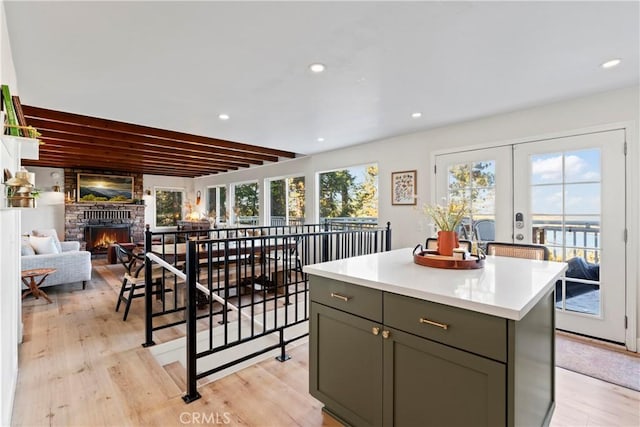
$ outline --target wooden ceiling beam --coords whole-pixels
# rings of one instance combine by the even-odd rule
[[[283,158],[296,158],[295,153],[176,132],[41,108],[24,105],[23,109],[27,122],[38,129],[42,134],[41,140],[45,143],[40,149],[40,159],[35,161],[25,161],[24,165],[67,167],[81,167],[87,169],[145,173],[160,175],[194,177],[236,170],[270,162],[276,162]]]
[[[123,173],[135,173],[166,176],[174,176],[194,178],[201,175],[195,173],[189,174],[185,173],[184,169],[168,168],[160,170],[152,168],[140,167],[137,170],[133,171],[127,166],[113,165],[107,169],[106,168],[96,169],[94,165],[82,164],[75,164],[71,165],[65,164],[55,164],[50,167],[71,168],[89,169],[93,171],[105,171]],[[25,166],[38,166],[37,164],[25,163]]]
[[[256,153],[267,154],[271,156],[290,158],[295,158],[295,153],[291,152],[212,138],[195,135],[174,131],[166,130],[145,126],[98,118],[63,112],[25,105],[22,106],[25,115],[31,125],[39,129],[37,125],[31,123],[29,117],[39,117],[61,122],[79,124],[93,128],[120,132],[137,135],[152,136],[169,140],[182,141],[194,144],[198,144],[209,147],[220,147],[247,153]]]
[[[88,154],[99,154],[107,158],[125,156],[123,157],[136,158],[150,160],[155,160],[160,163],[166,163],[168,159],[190,165],[201,165],[205,164],[211,167],[217,167],[221,169],[232,170],[236,170],[242,167],[250,167],[250,164],[238,162],[229,162],[215,158],[206,158],[194,156],[185,156],[180,154],[163,151],[137,149],[135,150],[128,150],[103,144],[95,144],[83,142],[73,142],[47,138],[40,138],[46,143],[40,147],[41,152],[67,152],[71,154],[81,155]]]
[[[184,172],[185,176],[199,176],[223,172],[218,169],[205,169],[189,168],[182,166],[168,165],[163,167],[153,164],[133,164],[126,162],[112,162],[106,163],[101,167],[96,167],[95,160],[85,158],[80,160],[70,161],[64,159],[53,157],[48,157],[42,160],[49,166],[58,165],[63,165],[66,167],[77,167],[81,166],[96,169],[107,170],[111,168],[116,167],[132,172],[140,170],[153,170],[161,175],[164,170],[171,169]],[[36,166],[42,166],[43,162],[34,161]]]
[[[28,118],[30,125],[36,127],[42,135],[43,138],[54,137],[76,140],[85,140],[93,142],[113,143],[122,144],[128,143],[131,148],[135,147],[142,148],[152,146],[161,147],[166,149],[202,153],[204,155],[215,155],[227,157],[231,160],[240,160],[255,164],[261,164],[265,161],[277,161],[278,157],[262,154],[246,153],[230,150],[200,145],[194,146],[178,141],[173,141],[151,137],[126,134],[91,128],[73,124],[67,124],[32,118]],[[60,134],[68,135],[65,137]]]
[[[165,168],[170,168],[183,169],[195,173],[199,172],[204,173],[225,171],[227,169],[223,169],[201,165],[185,165],[168,162],[161,164],[156,162],[122,159],[106,159],[100,156],[92,156],[88,155],[80,156],[70,156],[62,154],[42,152],[38,161],[42,163],[56,160],[62,162],[66,162],[69,164],[78,164],[82,162],[84,164],[91,164],[95,167],[98,165],[106,165],[102,169],[111,167],[113,165],[127,166],[130,171],[135,171],[137,167],[154,168],[161,171]]]
[[[193,178],[202,175],[197,173],[190,174],[186,174],[184,169],[180,168],[164,168],[162,169],[146,168],[139,167],[134,170],[125,166],[115,165],[111,165],[108,167],[96,168],[95,164],[70,164],[66,161],[49,161],[46,165],[50,167],[69,168],[81,168],[86,169],[112,171],[126,173],[138,173],[156,175],[183,177],[188,177]],[[25,166],[43,166],[36,160],[25,160],[20,163]]]
[[[94,168],[105,170],[116,165],[129,171],[134,172],[140,169],[148,170],[152,169],[158,172],[161,172],[166,169],[182,170],[187,175],[194,175],[198,176],[223,172],[227,171],[214,168],[205,169],[190,167],[186,167],[183,165],[167,165],[161,166],[157,164],[149,163],[134,163],[121,161],[119,162],[112,161],[106,162],[100,167],[96,167],[96,160],[92,158],[80,158],[76,160],[69,161],[68,159],[54,156],[45,156],[40,162],[36,161],[38,167],[46,163],[48,167],[54,164],[64,164],[68,166],[77,166],[81,165]]]

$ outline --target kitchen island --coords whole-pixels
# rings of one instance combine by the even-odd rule
[[[310,393],[325,404],[325,410],[346,424],[357,426],[527,426],[548,425],[555,405],[554,386],[554,283],[566,269],[566,264],[504,257],[487,257],[484,268],[476,270],[451,270],[431,268],[414,264],[410,248],[306,266],[303,270],[310,275]]]

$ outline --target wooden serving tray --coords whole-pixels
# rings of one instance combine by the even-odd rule
[[[473,256],[469,259],[465,260],[457,259],[451,256],[439,255],[437,251],[427,250],[426,251],[414,252],[414,263],[424,266],[448,269],[459,269],[463,270],[470,269],[478,269],[484,267],[484,258],[480,258]]]

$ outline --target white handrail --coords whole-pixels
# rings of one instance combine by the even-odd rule
[[[208,288],[196,281],[196,286],[199,290],[208,295],[215,300],[228,307],[232,310],[237,312],[264,329],[264,325],[259,321],[248,314],[244,313],[237,307],[218,295],[210,292]],[[149,252],[145,254],[150,260],[160,265],[164,268],[170,271],[178,277],[186,281],[186,274],[176,268],[154,253]]]

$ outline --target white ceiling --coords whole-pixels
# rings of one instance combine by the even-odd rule
[[[4,0],[21,101],[25,104],[309,154],[345,146],[640,83],[639,2],[308,2],[16,2]],[[316,76],[307,69],[313,62],[324,62],[328,70]],[[617,68],[605,70],[598,65],[611,58],[624,60]],[[226,122],[216,118],[223,111],[232,117]],[[414,111],[422,112],[421,119],[410,118]]]

